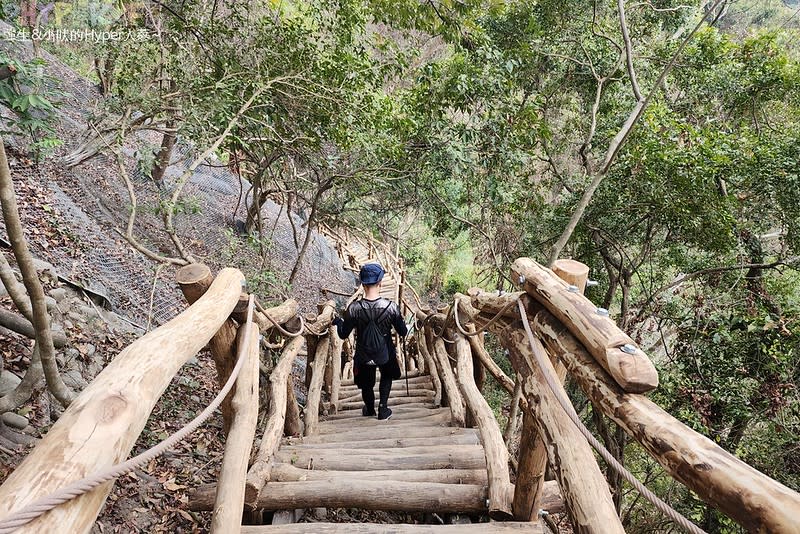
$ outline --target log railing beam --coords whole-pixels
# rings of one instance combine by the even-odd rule
[[[37,446],[0,487],[0,517],[6,516],[17,509],[97,471],[108,468],[126,459],[143,428],[156,402],[180,367],[206,345],[227,319],[237,302],[244,278],[237,269],[222,269],[205,293],[189,308],[170,321],[131,344],[110,363],[69,406]],[[21,528],[17,532],[61,532],[82,533],[89,532],[113,484],[108,482],[56,508]]]

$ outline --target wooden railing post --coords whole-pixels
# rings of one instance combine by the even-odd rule
[[[329,336],[333,342],[330,344],[331,378],[332,381],[330,391],[331,405],[334,413],[338,412],[339,400],[339,395],[341,386],[342,370],[342,357],[343,341],[338,337],[336,326],[331,326]]]
[[[532,412],[538,435],[542,437],[550,464],[554,471],[566,503],[568,512],[574,529],[578,533],[625,534],[618,516],[605,478],[587,441],[569,418],[546,382],[542,373],[537,367],[533,350],[539,350],[548,368],[546,372],[555,377],[557,374],[538,339],[534,339],[534,348],[532,348],[524,330],[519,327],[508,329],[503,339],[509,349],[515,364],[523,379],[523,391],[531,407],[536,406]],[[517,512],[530,516],[530,510]]]
[[[679,421],[642,395],[625,392],[572,334],[549,313],[542,311],[537,314],[534,323],[548,350],[560,356],[566,364],[572,377],[596,407],[633,437],[671,476],[698,494],[700,498],[732,518],[749,531],[788,534],[798,534],[800,530],[800,494],[759,472]]]
[[[512,515],[513,486],[510,481],[508,469],[508,452],[497,422],[490,407],[476,385],[473,377],[472,356],[469,343],[460,333],[456,338],[457,366],[457,373],[458,381],[470,412],[479,430],[486,458],[488,474],[489,516],[496,520],[510,519]]]
[[[462,396],[458,387],[453,370],[451,366],[444,342],[440,337],[434,338],[434,348],[433,355],[439,369],[452,416],[452,421],[455,426],[464,427],[466,420],[466,414]]]
[[[225,384],[235,364],[235,342],[237,327],[236,322],[228,318],[210,340],[209,349],[216,368],[218,384],[220,388]],[[209,267],[203,264],[190,264],[178,270],[176,277],[177,282],[182,292],[190,305],[197,301],[209,288],[214,279]],[[231,425],[233,416],[231,405],[236,389],[236,384],[234,387],[222,402],[221,409],[223,420],[223,433],[227,435]]]
[[[329,333],[317,341],[313,364],[311,380],[308,387],[308,394],[304,418],[305,426],[304,435],[311,435],[316,433],[319,420],[319,412],[323,383],[325,376],[325,368],[329,358],[329,347],[332,342],[331,333]],[[321,306],[322,310],[310,327],[318,331],[329,332],[335,309],[334,301],[329,301]],[[308,354],[309,359],[312,354]]]
[[[0,487],[0,518],[24,506],[86,476],[124,461],[141,433],[156,402],[180,367],[206,345],[227,319],[238,300],[244,278],[237,269],[222,269],[205,293],[188,309],[157,329],[150,332],[127,347],[110,363],[68,407],[42,440]],[[89,531],[113,484],[108,482],[56,508],[21,528],[18,532],[59,532],[82,533]]]
[[[273,455],[278,448],[285,424],[285,416],[287,409],[287,381],[291,385],[290,375],[294,361],[303,344],[303,337],[296,337],[287,343],[279,360],[270,375],[270,396],[271,400],[267,422],[255,460],[247,473],[245,491],[245,502],[251,505],[255,503],[264,484],[269,478]]]
[[[222,465],[218,479],[217,490],[211,525],[211,533],[227,533],[237,531],[241,525],[245,494],[244,480],[247,472],[249,459],[257,424],[259,404],[259,364],[260,360],[259,339],[259,330],[257,324],[252,323],[249,328],[240,328],[237,337],[237,352],[246,351],[241,357],[246,358],[236,382],[237,388],[232,401],[233,419],[229,434],[226,439]]]
[[[534,428],[534,422],[533,418],[527,418],[527,428],[523,420],[523,432],[519,450],[519,477],[522,483],[518,482],[515,488],[514,502],[515,517],[521,520],[534,521],[538,519],[536,515],[539,507],[538,501],[544,484],[544,477],[547,460],[545,444]],[[568,283],[575,286],[575,290],[580,293],[584,291],[589,271],[588,266],[573,260],[557,260],[553,267],[553,271]],[[566,372],[565,368],[558,358],[550,358],[559,381],[563,385]]]

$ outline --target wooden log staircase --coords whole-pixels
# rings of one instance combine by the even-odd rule
[[[0,489],[0,533],[17,531],[2,525],[20,509],[59,488],[126,459],[154,404],[179,366],[206,344],[213,355],[220,383],[235,379],[235,388],[221,405],[227,439],[218,483],[196,489],[190,498],[190,509],[212,511],[208,529],[218,533],[502,532],[506,531],[545,532],[542,514],[566,512],[577,533],[624,533],[607,484],[586,436],[570,416],[563,384],[568,377],[675,479],[752,532],[800,533],[800,495],[745,464],[664,412],[643,395],[659,385],[655,367],[636,344],[582,294],[589,269],[571,260],[558,261],[550,270],[524,257],[515,262],[511,274],[520,290],[511,294],[473,289],[444,309],[430,310],[406,282],[403,266],[388,247],[367,238],[324,229],[336,245],[344,266],[356,272],[361,265],[377,260],[387,271],[381,294],[397,302],[414,326],[407,350],[399,352],[404,377],[393,382],[389,403],[394,416],[384,421],[362,415],[361,393],[352,382],[352,340],[339,341],[331,324],[337,307],[332,300],[320,304],[317,313],[299,318],[297,302],[290,300],[274,308],[253,310],[240,273],[230,268],[214,277],[205,265],[183,267],[177,280],[190,305],[181,315],[127,347],[87,388]],[[112,484],[106,482],[18,527],[19,532],[89,532]],[[511,459],[498,424],[480,389],[487,373],[512,395],[523,417],[519,455]],[[304,511],[321,507],[402,512],[408,524],[298,522]],[[508,377],[492,359],[484,345],[484,335],[494,335],[507,352],[515,376]],[[266,383],[259,387],[259,331],[262,341],[280,352]],[[305,406],[298,406],[291,369],[305,348],[307,393]],[[258,405],[268,404],[264,425],[256,427]],[[555,480],[544,479],[549,465]],[[259,392],[266,392],[267,402],[259,403]],[[231,377],[237,361],[242,371]]]

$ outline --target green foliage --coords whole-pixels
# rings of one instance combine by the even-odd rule
[[[6,118],[4,126],[14,133],[15,128],[31,137],[30,151],[36,159],[58,147],[62,142],[57,136],[53,126],[57,110],[56,100],[60,94],[53,89],[53,81],[44,74],[45,61],[37,58],[27,61],[16,60],[3,51],[0,55],[0,67],[11,70],[14,74],[0,81],[0,104],[14,113],[13,118]]]

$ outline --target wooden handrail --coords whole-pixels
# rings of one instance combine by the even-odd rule
[[[175,318],[131,344],[118,355],[69,406],[38,445],[0,487],[0,515],[4,515],[96,471],[110,467],[125,460],[142,430],[156,402],[180,367],[206,345],[227,319],[238,300],[244,278],[237,269],[222,269],[203,297]],[[19,532],[89,532],[113,484],[107,483],[51,511],[23,527]]]
[[[551,315],[545,312],[538,312],[534,323],[549,351],[561,358],[580,387],[599,409],[618,424],[676,479],[698,494],[700,498],[735,520],[750,532],[800,533],[800,494],[759,472],[679,421],[642,395],[625,393],[567,329]]]

